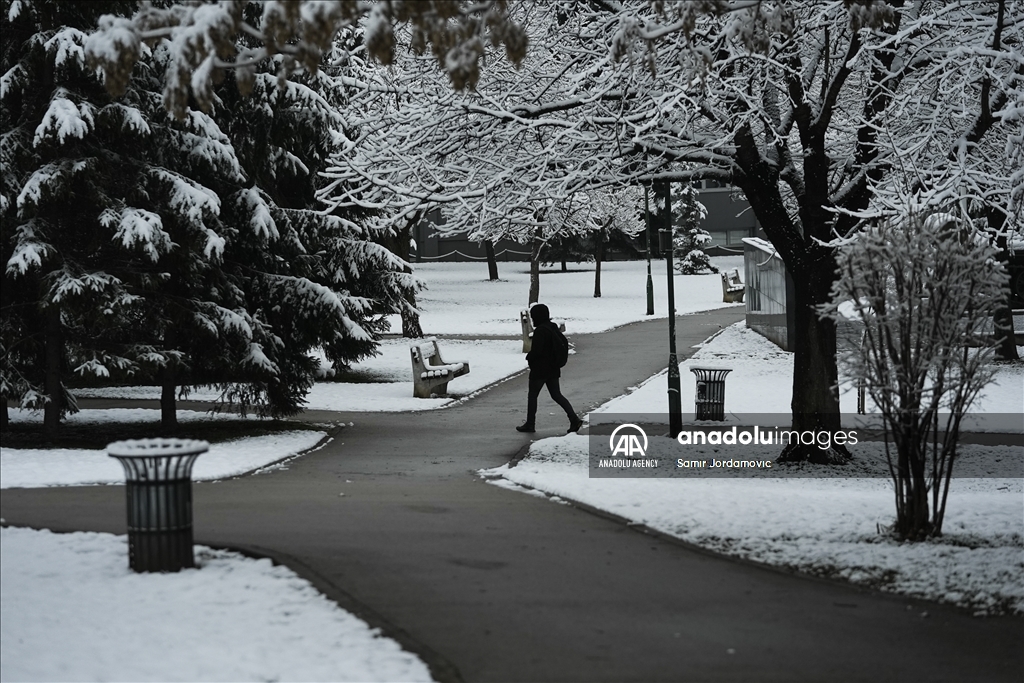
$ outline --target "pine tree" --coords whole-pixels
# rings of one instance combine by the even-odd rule
[[[683,275],[718,273],[719,269],[711,263],[709,258],[703,250],[712,240],[710,234],[699,226],[707,214],[706,208],[698,201],[696,190],[689,184],[682,184],[673,201],[673,251],[675,270]]]
[[[47,432],[54,432],[62,415],[76,407],[64,381],[71,361],[78,372],[105,372],[108,365],[123,367],[129,362],[121,357],[100,359],[69,356],[65,350],[91,338],[83,332],[95,321],[115,316],[135,301],[122,279],[107,270],[120,262],[118,245],[130,250],[146,239],[152,254],[170,244],[151,212],[131,201],[140,169],[119,157],[147,128],[135,108],[113,103],[83,62],[84,33],[102,11],[131,11],[130,3],[88,3],[26,2],[21,0],[0,6],[4,44],[0,98],[2,181],[0,208],[3,215],[2,246],[5,263],[3,309],[3,398],[19,399],[24,406],[43,409]]]
[[[366,230],[345,217],[316,211],[317,174],[334,145],[341,122],[332,104],[308,84],[277,81],[268,63],[249,76],[253,98],[241,102],[232,82],[219,87],[211,115],[190,109],[178,120],[166,112],[161,101],[162,76],[172,58],[166,41],[144,50],[121,98],[114,102],[83,58],[84,33],[101,13],[130,13],[134,3],[61,3],[49,1],[3,4],[5,42],[2,111],[4,295],[2,393],[30,407],[44,407],[47,430],[55,431],[61,414],[75,407],[67,387],[69,372],[102,377],[129,376],[161,383],[164,427],[175,426],[175,396],[192,384],[217,384],[226,400],[271,416],[296,411],[316,374],[317,364],[307,353],[322,345],[331,361],[347,362],[374,353],[376,335],[415,281],[403,271],[403,263],[372,242]]]
[[[322,180],[320,174],[331,155],[338,152],[345,122],[340,113],[347,95],[329,67],[283,80],[274,75],[282,67],[271,60],[252,73],[247,94],[229,78],[217,91],[221,100],[213,115],[235,145],[241,164],[254,186],[236,193],[227,205],[231,221],[239,227],[229,241],[226,260],[262,323],[274,332],[259,343],[269,362],[263,369],[276,371],[243,389],[235,388],[228,396],[255,404],[260,412],[272,414],[295,412],[316,376],[316,364],[308,352],[321,345],[328,360],[343,366],[375,353],[379,334],[387,329],[386,314],[402,312],[420,285],[403,259],[383,246],[384,235],[365,226],[369,222],[352,211],[326,213],[317,198]],[[337,53],[324,61],[336,61]],[[258,25],[258,16],[249,19]]]

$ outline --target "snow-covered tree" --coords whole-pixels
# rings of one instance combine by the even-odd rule
[[[698,274],[719,273],[718,268],[711,263],[708,256],[703,250],[712,240],[710,234],[700,226],[707,215],[706,207],[698,200],[696,191],[691,184],[683,184],[673,201],[673,247],[674,265],[677,272],[687,275]]]
[[[985,216],[998,236],[1019,231],[1024,182],[1021,160],[1022,64],[1021,36],[1024,13],[1020,0],[825,3],[803,0],[773,3],[745,0],[670,3],[627,0],[619,2],[562,2],[529,4],[529,23],[513,42],[545,56],[496,87],[500,97],[445,109],[485,140],[498,139],[524,163],[508,163],[508,182],[485,185],[512,198],[492,205],[513,208],[504,223],[536,232],[551,228],[547,210],[587,187],[643,181],[713,179],[734,185],[742,191],[796,283],[793,417],[795,429],[831,429],[839,427],[835,324],[817,311],[828,298],[836,270],[834,237],[850,235],[867,221],[899,210],[887,200],[910,188],[937,185],[951,203],[967,197],[970,215]],[[122,55],[128,63],[145,29],[178,35],[179,54],[194,52],[187,37],[213,35],[193,8],[144,29],[147,13],[138,14],[131,26],[109,23],[97,43],[113,74]],[[201,69],[171,71],[168,88],[179,93],[205,87],[216,69],[241,60],[211,58],[215,37],[203,43],[206,57],[184,61]],[[508,48],[503,32],[518,4],[494,23],[478,22],[464,33],[476,39],[476,57],[484,54],[487,30]],[[286,4],[267,3],[273,13],[290,6],[294,18],[305,12],[304,31],[320,31],[339,22],[322,20],[308,3]],[[498,3],[452,3],[460,14],[449,25],[456,32],[472,11],[493,12]],[[419,98],[422,90],[412,84],[384,92],[399,106]],[[795,459],[821,457],[819,449],[794,446],[784,456]],[[367,35],[386,35],[389,55],[394,32],[377,33],[388,21],[372,20]],[[428,172],[420,202],[441,192]],[[456,127],[443,118],[433,119],[439,140]],[[481,93],[491,65],[472,74]],[[414,3],[385,3],[378,18]],[[469,196],[473,166],[458,170]],[[292,48],[287,40],[271,40],[269,50]],[[440,11],[441,2],[422,3],[425,13]],[[840,447],[826,456],[842,461],[848,454]],[[224,31],[237,31],[238,21],[228,18]],[[461,66],[460,54],[437,49]],[[494,79],[507,78],[499,63]]]
[[[443,70],[457,89],[472,88],[479,77],[479,64],[488,45],[503,45],[508,58],[517,63],[524,56],[527,43],[525,32],[505,13],[506,0],[392,0],[380,3],[352,0],[325,2],[313,0],[242,0],[213,3],[191,2],[162,5],[145,3],[130,18],[117,14],[104,15],[86,47],[91,64],[102,69],[108,89],[116,96],[124,91],[147,42],[164,41],[170,46],[164,93],[165,105],[178,116],[184,116],[191,98],[205,111],[216,103],[215,85],[227,70],[234,70],[242,92],[247,94],[264,59],[280,54],[277,72],[282,78],[300,67],[313,74],[321,67],[323,55],[331,50],[336,33],[365,18],[365,44],[370,56],[388,65],[394,58],[396,24],[410,27],[410,43],[419,54],[429,51],[438,69]]]
[[[586,188],[598,161],[589,155],[594,143],[585,122],[569,126],[533,115],[529,108],[539,92],[554,97],[585,91],[585,79],[560,80],[572,65],[572,58],[556,49],[563,27],[552,12],[535,12],[533,3],[511,3],[508,15],[526,28],[532,49],[518,69],[495,53],[480,77],[473,92],[455,92],[427,58],[409,54],[398,55],[391,70],[361,69],[348,82],[362,90],[350,102],[346,110],[353,136],[328,173],[340,186],[325,189],[325,198],[339,206],[353,206],[382,211],[382,219],[397,227],[408,221],[408,216],[440,208],[446,220],[436,228],[442,234],[463,234],[483,244],[505,238],[530,246],[532,270],[530,301],[539,295],[539,267],[549,243],[570,242],[599,228],[600,222],[594,221]],[[357,50],[353,65],[367,65]]]
[[[93,329],[101,320],[123,322],[137,312],[139,300],[125,280],[122,256],[137,253],[143,261],[155,261],[170,248],[171,240],[146,196],[147,170],[130,151],[139,148],[150,131],[144,116],[134,103],[113,103],[85,65],[82,44],[100,12],[127,8],[124,3],[72,3],[8,1],[0,7],[4,44],[0,98],[2,177],[2,243],[4,262],[4,392],[27,407],[44,408],[44,423],[50,433],[56,429],[61,415],[76,408],[64,382],[70,369],[82,374],[109,374],[110,369],[129,369],[134,362],[123,353],[107,353]]]
[[[982,143],[989,138],[994,148],[1004,148],[1020,137],[1021,61],[1020,43],[1024,13],[1017,2],[986,3],[746,3],[724,3],[716,15],[702,15],[695,3],[664,5],[666,15],[639,11],[634,22],[622,19],[613,44],[623,58],[650,59],[656,70],[630,69],[630,85],[648,93],[632,127],[635,145],[670,162],[693,162],[695,170],[676,172],[675,178],[713,177],[734,184],[744,192],[765,232],[783,257],[795,283],[796,326],[793,409],[795,429],[838,428],[835,324],[816,311],[828,298],[837,267],[831,239],[853,233],[867,216],[885,209],[875,201],[885,186],[907,187],[907,151],[917,151],[937,168],[954,156],[965,172],[988,189],[976,198],[1004,216],[1010,216],[1023,178],[1005,164],[993,165]],[[816,457],[806,449],[792,448],[787,457]]]
[[[587,191],[598,228],[591,233],[594,244],[595,273],[594,298],[602,297],[601,284],[601,270],[608,243],[630,241],[645,229],[642,194],[638,186],[621,186],[619,187],[606,187]]]
[[[60,412],[73,407],[62,380],[67,370],[104,377],[119,373],[154,378],[163,386],[164,425],[173,426],[176,390],[184,385],[216,384],[224,388],[224,399],[269,415],[296,411],[317,370],[307,351],[322,345],[331,361],[346,363],[372,353],[383,319],[415,284],[403,270],[405,264],[372,241],[371,233],[342,214],[325,214],[316,205],[318,174],[335,145],[341,123],[329,98],[337,96],[334,80],[278,81],[272,63],[253,68],[249,98],[241,100],[233,83],[220,87],[211,114],[187,109],[179,120],[168,115],[161,102],[162,75],[174,52],[165,40],[144,49],[120,100],[113,101],[83,58],[84,32],[101,12],[132,11],[125,4],[22,2],[4,6],[5,36],[19,36],[4,53],[3,104],[4,392],[28,405],[45,407],[47,428],[55,429]]]
[[[566,50],[590,56],[573,71],[592,74],[587,99],[537,98],[530,111],[568,125],[587,120],[598,129],[618,131],[603,155],[634,153],[636,161],[612,170],[620,183],[623,169],[633,178],[688,182],[704,178],[732,184],[745,194],[763,229],[785,260],[796,285],[793,421],[798,430],[839,427],[835,325],[816,311],[827,300],[836,269],[832,238],[853,233],[868,218],[893,211],[880,199],[889,187],[907,188],[913,182],[905,158],[921,155],[910,168],[939,168],[953,157],[980,190],[969,194],[978,214],[986,207],[1009,223],[1018,222],[1023,176],[1011,160],[1019,157],[1022,68],[1020,45],[1024,13],[1018,1],[958,3],[854,3],[782,2],[649,3],[639,2],[593,3],[559,7],[579,15],[577,37],[610,46],[611,56],[580,50],[578,41],[565,40]],[[788,459],[819,458],[821,451],[794,446],[784,454]],[[847,454],[838,448],[827,457],[841,461]],[[946,196],[958,183],[949,181]]]
[[[993,345],[986,324],[1000,302],[1008,277],[993,246],[950,214],[926,215],[923,211],[864,230],[845,242],[838,252],[839,275],[823,313],[837,322],[850,317],[863,330],[861,343],[852,343],[842,357],[850,375],[863,382],[882,415],[897,512],[894,532],[902,539],[919,540],[941,534],[962,419],[976,396],[993,376]],[[890,438],[896,454],[888,451]]]

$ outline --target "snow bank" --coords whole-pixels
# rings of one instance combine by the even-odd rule
[[[431,676],[422,661],[318,593],[310,584],[285,567],[233,553],[196,546],[198,568],[170,574],[135,574],[127,568],[127,537],[93,533],[58,534],[19,528],[0,529],[0,678],[5,681],[78,681],[85,680],[180,681],[307,680],[334,681],[431,681]]]
[[[59,485],[118,484],[125,482],[122,466],[102,449],[25,449],[3,448],[0,452],[0,488],[29,488]],[[198,481],[219,479],[243,474],[295,455],[314,446],[328,434],[321,431],[296,430],[277,434],[243,438],[211,445],[209,451],[198,458],[193,470],[193,480]]]

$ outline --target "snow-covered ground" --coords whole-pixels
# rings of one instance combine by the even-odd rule
[[[752,475],[748,469],[731,477],[645,478],[590,478],[588,465],[589,443],[587,436],[572,435],[535,442],[528,456],[511,469],[508,465],[481,472],[489,480],[507,487],[510,483],[555,496],[557,502],[578,501],[707,548],[764,563],[842,579],[891,591],[965,606],[979,613],[1024,612],[1024,479],[958,476],[951,483],[943,538],[925,543],[899,543],[880,531],[894,519],[893,485],[885,475],[885,459],[881,444],[860,443],[853,451],[858,462],[852,467],[795,466],[784,475]],[[791,389],[791,357],[740,324],[725,329],[684,363],[682,395],[694,396],[694,375],[686,370],[693,365],[733,367],[726,384],[726,410],[731,413],[787,413]],[[649,418],[666,412],[666,376],[661,372],[627,395],[611,401],[590,415],[592,424],[621,414],[641,414]],[[1001,366],[996,384],[982,397],[982,410],[1020,415],[1024,400],[1024,366]],[[1003,446],[964,446],[960,473],[980,475],[980,470],[967,470],[979,456],[1002,456],[1022,462],[1024,448]],[[778,447],[744,450],[744,457],[775,459]],[[695,457],[714,455],[710,446],[705,451],[689,451]],[[1018,435],[1024,416],[1016,420]]]
[[[520,311],[527,307],[529,287],[529,263],[498,263],[500,281],[487,281],[487,263],[424,263],[415,265],[417,275],[426,281],[429,288],[420,295],[421,323],[425,334],[520,335]],[[567,334],[601,332],[631,322],[667,316],[665,262],[659,260],[652,263],[652,277],[655,289],[655,316],[646,316],[646,261],[607,262],[602,264],[602,298],[593,298],[594,263],[568,264],[569,272],[545,269],[540,276],[540,301],[548,305],[552,318],[566,322]],[[723,307],[720,275],[713,274],[697,276],[675,276],[677,313],[683,314]],[[742,256],[711,259],[722,269],[743,268]],[[401,330],[397,317],[392,320],[392,329]]]
[[[325,381],[316,383],[306,398],[305,409],[349,412],[390,411],[405,412],[436,409],[453,403],[526,368],[521,341],[496,339],[438,339],[442,359],[447,363],[468,361],[471,373],[452,380],[448,387],[448,398],[419,399],[413,396],[411,375],[410,340],[389,338],[382,341],[379,355],[356,364],[338,381]],[[160,388],[155,386],[93,388],[77,390],[75,395],[85,398],[113,398],[159,400]],[[215,401],[220,392],[200,387],[189,395],[190,400]]]
[[[84,485],[95,484],[119,484],[124,482],[124,472],[119,462],[111,457],[102,449],[24,449],[2,448],[0,452],[0,487],[4,488]],[[297,430],[275,434],[249,437],[211,444],[209,451],[199,456],[194,465],[193,480],[197,481],[221,479],[257,470],[310,449],[327,436],[326,432],[309,430]]]
[[[431,681],[425,663],[321,595],[313,586],[285,567],[220,550],[196,546],[197,569],[170,574],[136,574],[127,567],[127,538],[99,533],[62,534],[18,528],[2,528],[0,538],[0,681]]]
[[[416,272],[429,286],[420,296],[421,324],[426,334],[437,336],[443,359],[447,362],[469,361],[471,372],[450,382],[447,398],[417,399],[412,394],[410,340],[389,338],[381,343],[379,356],[354,364],[344,381],[318,382],[307,397],[306,409],[342,411],[413,411],[434,409],[449,405],[526,368],[525,356],[521,351],[520,311],[527,306],[529,287],[528,263],[499,263],[500,281],[488,282],[486,263],[417,263]],[[569,272],[552,271],[541,274],[541,301],[548,305],[554,318],[565,322],[567,335],[600,332],[635,321],[653,319],[646,315],[646,261],[608,262],[602,265],[602,298],[593,298],[594,264],[573,264]],[[720,275],[676,276],[675,281],[677,309],[681,314],[723,307]],[[78,397],[159,399],[159,387],[109,387],[75,390]],[[655,318],[665,318],[665,262],[654,262],[651,273],[655,284]],[[218,392],[200,387],[188,397],[193,400],[216,400]],[[742,268],[741,256],[713,259],[722,268]],[[452,334],[480,337],[512,337],[516,339],[451,339]],[[397,316],[391,323],[395,333],[402,328]]]
[[[792,395],[792,356],[741,322],[724,330],[689,358],[680,363],[680,388],[685,410],[692,411],[696,385],[696,375],[689,369],[697,367],[724,367],[732,370],[726,377],[726,412],[738,414],[790,414]],[[1024,364],[999,364],[993,382],[986,387],[971,408],[971,413],[1016,414],[1024,413]],[[666,413],[666,371],[649,378],[644,384],[647,390],[624,395],[597,409],[596,413]],[[857,394],[853,381],[840,375],[840,404],[845,420],[856,419]],[[867,413],[875,412],[876,408],[868,395],[866,402]],[[1016,427],[1024,426],[1018,420]]]

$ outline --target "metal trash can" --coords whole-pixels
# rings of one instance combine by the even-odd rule
[[[209,449],[208,441],[156,438],[113,442],[107,446],[108,455],[117,459],[123,466],[126,478],[129,566],[135,572],[174,572],[194,566],[193,543],[191,473],[195,460]]]
[[[695,367],[690,369],[696,376],[695,412],[697,420],[707,420],[724,421],[725,387],[725,377],[732,369],[720,368],[703,368]]]

